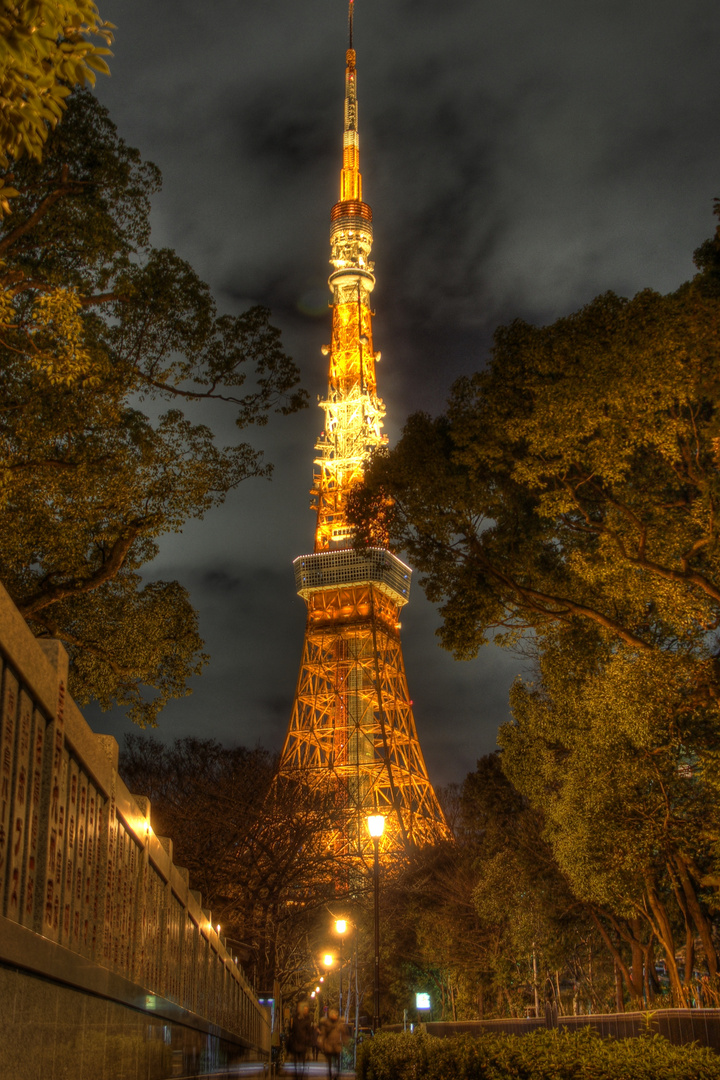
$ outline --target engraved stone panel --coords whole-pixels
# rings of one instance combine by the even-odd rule
[[[37,880],[40,844],[43,766],[43,757],[47,724],[45,716],[39,709],[35,708],[33,714],[28,782],[27,817],[27,837],[23,875],[23,897],[20,915],[21,923],[30,928],[34,927],[37,898]]]
[[[25,691],[20,691],[16,738],[15,755],[12,772],[12,803],[10,815],[10,830],[8,836],[8,876],[6,897],[5,916],[19,922],[22,899],[22,876],[25,858],[28,782],[32,728],[32,702]]]
[[[2,714],[0,718],[0,911],[5,912],[5,897],[8,872],[8,862],[10,845],[9,836],[11,829],[11,802],[12,772],[18,701],[18,681],[6,665],[3,670],[2,691]]]
[[[77,820],[79,797],[79,768],[76,760],[68,755],[67,769],[68,773],[67,790],[67,799],[65,807],[65,830],[63,852],[63,865],[61,887],[61,915],[59,933],[59,939],[62,945],[71,945],[71,920],[77,858],[76,846],[77,838]]]
[[[60,893],[64,837],[68,755],[64,745],[64,685],[60,681],[56,716],[48,728],[45,752],[45,767],[43,781],[44,794],[42,808],[46,815],[46,840],[43,879],[45,883],[43,908],[42,933],[54,940],[58,940],[60,917]]]

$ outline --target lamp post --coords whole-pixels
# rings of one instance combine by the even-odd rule
[[[343,993],[342,978],[343,956],[344,935],[347,928],[347,921],[343,919],[337,919],[335,922],[335,930],[340,936],[339,972],[339,1015],[342,1021],[343,1013]]]
[[[380,1025],[380,1000],[379,957],[380,934],[379,921],[379,842],[384,832],[385,816],[377,814],[368,816],[367,820],[368,830],[373,841],[374,851],[374,870],[373,874],[374,888],[374,1002],[373,1031],[377,1031]]]

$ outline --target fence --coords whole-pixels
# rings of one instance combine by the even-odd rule
[[[191,890],[187,872],[172,862],[172,841],[153,834],[148,801],[131,795],[117,773],[118,749],[115,739],[94,734],[67,693],[68,656],[57,641],[36,641],[4,590],[0,586],[0,964],[75,988],[213,1036],[254,1056],[269,1056],[269,1019],[212,924],[211,913],[203,909],[201,895]]]

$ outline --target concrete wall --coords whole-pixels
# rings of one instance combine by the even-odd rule
[[[68,660],[59,642],[37,642],[0,585],[0,1015],[13,1015],[18,1034],[28,1035],[26,1010],[18,1002],[44,999],[37,978],[53,981],[53,1007],[66,1028],[68,1014],[99,1017],[97,999],[114,1015],[135,1031],[145,1031],[148,1045],[157,1043],[160,1028],[165,1046],[172,1045],[172,1030],[183,1028],[195,1050],[200,1043],[252,1057],[269,1055],[269,1019],[212,925],[211,913],[203,909],[201,895],[191,890],[187,872],[172,863],[172,841],[152,833],[148,800],[132,797],[117,773],[118,748],[114,738],[94,734],[67,693]],[[5,1026],[0,1046],[0,1079],[23,1075],[3,1070],[3,1060],[14,1033]],[[94,1077],[135,1076],[124,1068],[120,1071],[87,1073]],[[54,1073],[39,1068],[27,1074],[54,1080]],[[146,1070],[138,1077],[174,1075]]]

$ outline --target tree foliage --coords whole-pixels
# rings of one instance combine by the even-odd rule
[[[102,20],[95,4],[87,0],[14,0],[13,4],[4,4],[0,13],[0,36],[4,44],[0,56],[0,166],[7,168],[12,160],[26,155],[39,160],[48,135],[60,119],[72,88],[78,85],[94,84],[97,72],[110,73],[103,56],[109,55],[108,45],[112,42],[112,24]],[[9,198],[18,194],[11,177],[0,180],[0,215],[10,212]],[[103,44],[93,43],[91,37],[98,37]]]
[[[186,693],[186,682],[204,663],[196,616],[184,590],[175,582],[141,583],[140,569],[157,554],[157,538],[218,505],[244,478],[271,474],[260,453],[245,441],[220,449],[207,425],[194,423],[184,410],[195,401],[216,400],[235,409],[238,428],[266,423],[271,411],[286,414],[306,404],[295,364],[285,355],[265,309],[253,308],[239,316],[218,315],[208,287],[176,253],[150,246],[149,201],[161,184],[158,170],[122,141],[105,111],[87,91],[78,91],[70,98],[64,120],[49,137],[42,163],[24,159],[14,167],[19,194],[13,215],[0,227],[0,344],[1,382],[0,577],[36,635],[59,637],[72,655],[72,693],[82,703],[94,696],[104,708],[119,702],[138,723],[151,723],[168,698]]]
[[[549,983],[554,996],[562,992],[567,1012],[574,1002],[605,1012],[613,995],[613,957],[592,917],[591,906],[576,898],[544,834],[544,816],[505,776],[498,753],[480,759],[461,787],[454,843],[420,851],[401,875],[384,890],[386,955],[383,959],[389,1016],[414,1015],[414,990],[429,991],[435,1020],[461,1020],[495,1016],[522,1016],[535,1007],[536,995],[542,1006]]]
[[[519,320],[497,331],[489,369],[454,384],[446,413],[434,420],[424,413],[411,416],[396,449],[375,459],[354,507],[364,537],[381,521],[395,544],[404,548],[420,571],[429,597],[442,603],[442,643],[461,657],[472,656],[491,635],[514,644],[529,629],[541,635],[549,628],[588,626],[602,641],[644,652],[660,649],[698,656],[698,692],[714,699],[719,691],[707,636],[716,626],[720,609],[720,555],[718,514],[720,425],[717,341],[720,324],[720,237],[700,250],[701,273],[667,297],[647,290],[628,301],[608,292],[577,313],[543,328]]]
[[[696,962],[701,962],[711,980],[718,975],[718,957],[712,923],[718,908],[717,889],[708,884],[716,867],[720,818],[717,812],[718,726],[714,711],[692,706],[694,675],[691,665],[675,657],[621,653],[611,656],[593,676],[586,670],[568,672],[564,652],[547,648],[541,662],[542,681],[535,687],[517,682],[511,696],[514,723],[505,725],[499,734],[505,768],[515,784],[543,811],[546,835],[560,867],[576,894],[597,912],[609,913],[617,931],[624,920],[626,941],[645,952],[645,965],[653,939],[662,947],[673,991],[679,1002],[686,1001]],[[643,987],[635,984],[619,953],[629,991],[639,998]],[[684,949],[682,971],[675,958]],[[635,982],[642,966],[635,958]]]
[[[696,277],[665,297],[646,289],[629,301],[608,293],[550,326],[536,327],[519,320],[498,330],[488,368],[455,384],[444,416],[412,415],[395,450],[376,456],[351,507],[362,540],[371,541],[382,531],[420,569],[428,596],[442,606],[441,642],[459,658],[471,657],[487,640],[522,649],[536,660],[537,680],[515,685],[511,699],[514,722],[501,730],[503,769],[537,813],[558,871],[606,945],[634,1001],[655,992],[655,947],[663,949],[676,1004],[688,1002],[696,963],[717,992],[716,912],[720,873],[716,805],[720,726],[720,372],[717,343],[720,324],[720,229],[696,253]]]

